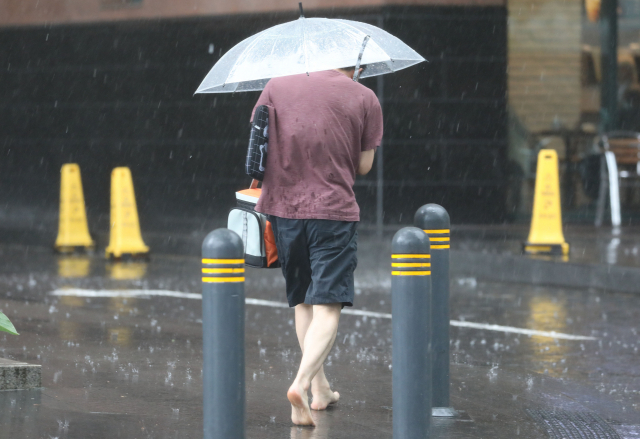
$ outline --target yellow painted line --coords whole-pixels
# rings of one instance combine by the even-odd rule
[[[405,276],[416,276],[420,275],[422,276],[427,275],[431,275],[431,271],[392,271],[392,275]]]
[[[439,229],[435,230],[422,230],[426,233],[442,234],[446,233],[450,233],[450,230],[448,229]]]
[[[449,249],[450,247],[450,245],[433,245],[432,244],[431,249]]]
[[[431,267],[431,263],[393,263],[392,261],[391,266],[394,267],[402,268],[419,267]]]
[[[203,268],[201,272],[207,274],[214,273],[244,273],[246,269],[242,268]]]
[[[392,259],[424,259],[429,258],[432,256],[429,254],[392,254]]]
[[[205,264],[244,264],[245,260],[243,259],[202,259],[202,263]]]
[[[430,241],[439,242],[449,242],[450,240],[450,238],[448,237],[430,237]]]
[[[233,283],[242,282],[246,281],[244,277],[203,277],[201,282],[210,283],[223,283],[228,282]]]

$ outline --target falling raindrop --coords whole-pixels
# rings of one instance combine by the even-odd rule
[[[534,383],[533,377],[532,376],[528,376],[526,380],[527,390],[530,391],[532,390]]]

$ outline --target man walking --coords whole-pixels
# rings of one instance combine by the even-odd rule
[[[274,231],[278,253],[286,283],[287,298],[290,306],[295,308],[296,333],[303,354],[298,374],[286,394],[292,406],[292,423],[299,425],[315,425],[309,409],[322,410],[339,399],[339,393],[332,391],[323,369],[323,364],[334,343],[342,307],[353,306],[359,212],[353,189],[356,174],[364,175],[371,170],[376,148],[380,145],[383,128],[382,111],[376,96],[370,89],[352,80],[356,68],[325,71],[270,79],[255,106],[268,105],[274,109],[269,125],[269,149],[261,196],[255,210],[268,215]],[[310,388],[313,400],[310,406],[307,393]]]

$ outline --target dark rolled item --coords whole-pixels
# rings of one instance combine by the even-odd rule
[[[245,333],[244,253],[242,239],[234,232],[227,229],[217,229],[207,235],[202,246],[203,366],[203,423],[205,439],[245,439],[245,370],[244,345]]]
[[[425,416],[425,412],[431,413],[431,293],[430,245],[428,236],[420,229],[413,227],[405,227],[396,233],[392,242],[391,266],[392,274],[392,313],[393,351],[392,355],[393,407],[393,438],[398,439],[430,438],[431,416]]]
[[[262,105],[256,108],[251,125],[250,137],[245,166],[246,173],[254,179],[263,182],[267,157],[268,143],[269,109],[267,105]]]

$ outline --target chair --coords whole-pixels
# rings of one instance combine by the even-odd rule
[[[606,201],[606,193],[608,190],[611,209],[611,220],[612,226],[617,227],[621,224],[620,191],[620,187],[640,187],[640,133],[628,131],[614,131],[601,136],[600,143],[603,153],[601,163],[601,176],[597,206],[595,226],[601,226],[603,219]]]

